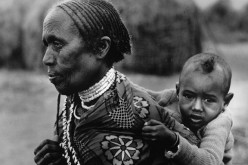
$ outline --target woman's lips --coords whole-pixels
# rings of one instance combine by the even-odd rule
[[[49,76],[49,79],[50,81],[57,78],[59,76]]]
[[[61,77],[59,74],[52,73],[48,73],[48,77],[51,82],[52,82]]]

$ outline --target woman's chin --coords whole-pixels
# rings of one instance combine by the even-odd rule
[[[60,94],[63,95],[67,95],[67,96],[72,94],[75,92],[71,89],[60,85],[55,85],[55,87]]]

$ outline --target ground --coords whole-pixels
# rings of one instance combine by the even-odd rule
[[[56,113],[56,103],[57,93],[53,85],[49,83],[47,76],[40,73],[33,72],[15,71],[0,70],[0,126],[0,147],[0,159],[1,165],[34,165],[33,156],[33,150],[40,142],[46,138],[52,138],[53,133],[53,129]],[[248,44],[239,44],[235,45],[220,45],[216,46],[218,53],[228,60],[233,70],[233,78],[231,90],[235,95],[229,107],[232,113],[234,122],[233,131],[235,139],[234,156],[234,164],[244,165],[248,163],[248,130],[246,126],[248,122],[248,104],[247,100],[248,96],[248,54]],[[173,75],[166,77],[160,77],[148,75],[132,74],[128,74],[128,75],[132,81],[145,87],[154,90],[160,90],[166,88],[174,88],[174,85],[178,78],[178,75]],[[205,51],[215,52],[213,45],[209,47],[206,47]]]

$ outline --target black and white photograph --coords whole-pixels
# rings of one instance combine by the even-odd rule
[[[248,165],[248,0],[0,0],[0,165],[6,165]]]

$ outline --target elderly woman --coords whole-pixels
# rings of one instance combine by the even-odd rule
[[[118,13],[110,3],[103,0],[69,0],[56,5],[49,12],[45,18],[43,25],[43,33],[42,37],[44,44],[47,48],[42,62],[48,67],[48,73],[49,79],[54,85],[60,94],[67,96],[63,110],[57,116],[56,132],[57,136],[54,140],[44,140],[35,150],[35,161],[37,165],[50,164],[86,164],[109,165],[113,164],[117,165],[150,164],[157,164],[154,162],[166,162],[164,155],[165,149],[158,146],[154,146],[150,143],[142,138],[141,133],[145,122],[151,119],[155,119],[163,122],[170,128],[186,137],[191,137],[191,133],[185,127],[174,120],[151,98],[149,94],[129,81],[125,76],[113,68],[113,64],[123,59],[125,54],[130,54],[131,50],[129,34]],[[165,142],[168,150],[177,151],[178,133],[174,133]],[[197,139],[190,138],[194,144]]]

